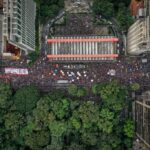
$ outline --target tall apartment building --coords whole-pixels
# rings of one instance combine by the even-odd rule
[[[147,145],[147,149],[150,149],[150,91],[147,91],[145,92],[140,96],[138,98],[135,102],[135,116],[134,120],[135,118],[136,133],[137,137],[145,144],[146,147]]]
[[[35,47],[35,25],[36,9],[36,5],[34,1],[32,0],[3,0],[3,43],[3,47],[2,52],[5,53],[13,49],[13,46],[15,47],[14,49],[17,49],[25,51],[26,55],[29,51],[34,51]]]
[[[3,23],[3,0],[0,0],[0,52],[2,48],[2,31],[3,27],[2,29]]]
[[[136,16],[136,20],[134,24],[129,28],[127,38],[127,49],[129,54],[138,55],[146,52],[150,52],[150,17],[149,19],[150,13],[150,1],[148,0],[142,0],[140,1],[144,3],[140,5],[142,6],[138,8]],[[135,13],[134,14],[135,16]]]

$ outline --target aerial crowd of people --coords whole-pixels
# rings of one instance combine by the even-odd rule
[[[45,91],[50,89],[50,88],[54,86],[54,87],[58,85],[57,83],[59,80],[63,80],[68,81],[69,85],[71,83],[79,85],[90,86],[91,86],[95,83],[102,83],[114,80],[115,79],[126,85],[128,85],[134,83],[139,83],[143,88],[148,87],[148,85],[150,77],[150,65],[149,61],[142,63],[142,59],[132,58],[127,60],[126,58],[119,59],[115,61],[111,62],[92,63],[72,64],[70,63],[60,64],[53,62],[49,61],[47,57],[43,56],[38,59],[33,66],[29,66],[27,58],[23,60],[17,61],[8,61],[5,63],[5,67],[14,68],[28,68],[29,74],[24,76],[9,74],[9,76],[10,82],[15,89],[19,88],[25,85],[34,85]],[[6,75],[3,68],[1,71],[1,75]],[[111,74],[107,73],[111,70],[115,70],[113,74]]]

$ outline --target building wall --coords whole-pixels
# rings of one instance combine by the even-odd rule
[[[34,1],[33,3],[33,0],[5,0],[3,1],[4,11],[3,32],[3,36],[7,38],[8,41],[18,47],[27,52],[28,51],[33,51],[35,48],[35,24],[36,6]]]
[[[142,44],[143,46],[146,41],[146,24],[145,20],[138,20],[129,28],[127,38],[127,43],[128,53],[137,55],[142,53],[146,51],[146,48],[144,48],[143,49]]]
[[[150,16],[149,18],[150,14],[150,2],[149,0],[145,0],[144,3],[144,13],[145,11],[143,18],[137,18],[137,19],[133,25],[129,28],[127,38],[127,49],[128,53],[133,55],[137,55],[141,54],[145,52],[150,52]]]
[[[35,22],[36,12],[36,8],[35,3],[30,0],[22,0],[22,42],[24,45],[28,45],[29,46],[33,49],[35,48]]]
[[[150,148],[150,125],[149,127],[150,121],[150,92],[145,92],[145,94],[144,92],[140,98],[136,101],[135,102],[135,120],[136,130],[136,134],[143,143],[149,148]]]
[[[2,43],[3,45],[2,39],[2,35],[3,27],[2,29],[3,25],[3,14],[0,13],[0,56],[2,52]]]

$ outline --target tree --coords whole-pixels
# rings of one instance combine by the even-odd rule
[[[52,136],[60,138],[66,131],[67,130],[67,126],[66,122],[58,121],[54,121],[49,124],[49,128],[51,132]]]
[[[66,148],[69,150],[81,150],[85,149],[85,146],[80,144],[75,143],[71,143],[71,145]]]
[[[134,137],[135,131],[134,122],[132,120],[128,119],[128,121],[127,119],[124,125],[124,133],[127,137],[132,138]]]
[[[87,131],[83,131],[81,135],[81,139],[84,144],[84,145],[91,146],[95,146],[97,144],[98,140],[98,135],[97,137],[98,134],[97,133],[92,131],[93,132]]]
[[[32,86],[25,86],[27,87],[23,87],[16,91],[16,92],[13,98],[14,99],[14,103],[17,111],[21,112],[22,113],[30,112],[36,105],[36,104],[40,97],[39,92],[36,87]]]
[[[97,144],[97,147],[94,149],[103,150],[122,150],[121,146],[122,142],[122,141],[121,137],[115,134],[115,132],[111,133],[113,134],[101,133],[99,136],[99,140]]]
[[[132,138],[125,138],[123,142],[124,142],[125,148],[129,150],[132,150],[132,146],[133,142]]]
[[[19,149],[52,150],[60,150],[64,149],[69,150],[79,149],[114,150],[120,150],[124,145],[126,150],[132,147],[132,142],[134,134],[134,125],[131,119],[124,120],[122,115],[124,103],[127,93],[126,89],[117,82],[113,82],[111,83],[99,84],[96,90],[98,94],[100,94],[102,98],[102,102],[98,104],[92,101],[81,101],[81,97],[79,101],[72,100],[65,96],[65,92],[63,91],[57,90],[43,96],[39,100],[39,95],[37,89],[29,86],[22,88],[16,92],[13,98],[15,102],[13,106],[8,109],[0,109],[0,149],[4,150],[11,149]],[[78,93],[79,88],[77,87],[75,91]],[[31,107],[27,108],[29,107],[31,103]]]
[[[139,83],[132,83],[130,86],[133,91],[136,91],[140,89],[140,87]]]
[[[80,87],[79,89],[78,87],[77,96],[77,97],[81,97],[86,96],[87,92],[87,89],[84,87]]]
[[[51,121],[55,120],[55,116],[54,116],[53,112],[50,111],[51,107],[50,106],[52,100],[49,96],[45,96],[41,98],[40,99],[37,103],[37,107],[33,110],[33,117],[37,128],[42,128],[43,125],[44,126],[46,126],[44,127],[48,126],[49,122],[53,122]],[[31,122],[33,122],[32,119]],[[40,125],[42,124],[42,126]]]
[[[100,113],[100,119],[98,123],[98,126],[101,131],[109,134],[112,133],[113,127],[114,113],[110,111],[108,110],[110,109],[104,108],[103,108]]]
[[[92,90],[93,94],[97,94],[100,95],[100,92],[102,89],[104,87],[108,84],[104,83],[99,84],[101,83],[97,83],[92,86]]]
[[[37,2],[39,11],[40,11],[40,17],[41,23],[45,23],[48,19],[53,17],[57,15],[60,10],[64,7],[64,1],[62,0],[56,0],[58,1],[54,0],[56,1],[50,0],[45,1],[43,0],[34,0]]]
[[[56,100],[60,100],[67,97],[64,95],[66,94],[65,91],[58,89],[60,90],[54,90],[46,95],[47,99],[51,102]]]
[[[85,103],[81,104],[77,112],[76,111],[76,115],[72,114],[76,117],[74,118],[81,120],[82,124],[82,128],[86,129],[90,129],[90,128],[94,127],[94,125],[98,122],[99,118],[99,107],[97,105],[90,101],[86,101],[88,102],[83,102]]]
[[[9,112],[5,115],[4,115],[5,129],[8,130],[18,130],[21,126],[22,124],[23,126],[23,116],[17,112]]]
[[[13,143],[15,140],[16,145],[18,144],[22,144],[24,143],[22,137],[20,135],[20,129],[24,126],[25,118],[19,113],[14,111],[12,112],[7,112],[4,116],[4,129],[3,127],[4,133],[4,141],[7,140],[9,140],[6,142],[11,143]],[[7,144],[10,145],[12,144]]]
[[[129,11],[128,8],[126,8],[124,3],[119,3],[119,7],[116,18],[117,18],[118,21],[120,26],[123,30],[127,31],[127,30],[129,27],[133,22],[132,16],[131,16]]]
[[[71,126],[77,130],[79,130],[81,127],[81,123],[80,119],[76,118],[73,116],[72,116],[70,120]]]
[[[56,147],[58,147],[57,149],[61,149],[62,149],[63,143],[63,137],[67,130],[67,123],[62,121],[54,121],[49,124],[49,128],[51,132],[51,139],[52,137],[51,142],[50,148],[52,149],[55,148],[56,150],[55,146]]]
[[[57,119],[61,119],[59,120],[69,117],[70,108],[70,104],[68,100],[67,99],[63,99],[59,101],[55,101],[51,102],[51,109],[55,115]]]
[[[95,84],[92,86],[92,90],[93,94],[99,94],[99,84]]]
[[[113,82],[106,84],[103,85],[101,89],[100,94],[102,98],[102,100],[105,106],[113,110],[118,111],[122,110],[122,109],[125,105],[125,100],[128,93],[126,88],[123,86],[119,85],[117,81],[113,81]]]
[[[10,101],[12,95],[12,91],[10,86],[8,84],[0,83],[0,108],[5,109],[9,107],[12,103],[12,101]]]
[[[28,134],[24,137],[25,139],[25,144],[31,148],[32,149],[41,150],[43,146],[49,145],[48,144],[50,141],[50,136],[49,131],[43,129],[43,130],[35,132],[30,133],[32,134]]]
[[[73,96],[76,96],[78,91],[78,89],[76,85],[74,84],[70,84],[72,85],[69,85],[68,89],[68,93]]]
[[[39,55],[38,49],[37,51],[32,52],[31,51],[28,55],[30,62],[29,64],[31,65],[38,59]]]
[[[108,17],[112,17],[113,15],[114,10],[113,9],[113,3],[108,2],[110,1],[100,0],[94,0],[92,8],[94,13],[100,15],[98,14],[104,15]]]

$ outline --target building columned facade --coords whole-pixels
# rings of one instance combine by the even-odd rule
[[[144,20],[137,20],[129,29],[127,37],[127,41],[128,53],[137,55],[142,53],[146,51],[147,51],[147,44],[148,40],[147,42],[148,37],[147,39],[146,28],[146,21]]]
[[[52,39],[48,39],[49,47],[49,54],[48,56],[51,60],[56,61],[60,60],[65,61],[63,60],[70,61],[86,61],[109,60],[116,60],[116,59],[118,56],[117,46],[118,38],[117,38],[113,36],[101,36],[95,35],[87,36],[83,36],[79,35],[81,36],[53,36]]]
[[[127,38],[127,50],[129,54],[133,55],[137,55],[141,54],[145,52],[150,52],[150,17],[149,19],[150,13],[150,2],[149,0],[145,0],[141,2],[145,3],[139,7],[137,11],[135,12],[137,12],[136,16],[136,20],[134,24],[129,28]]]
[[[29,51],[34,51],[35,47],[35,25],[36,9],[36,5],[34,1],[32,0],[3,0],[3,49],[2,51],[3,53],[8,51],[7,48],[11,46],[8,46],[8,43],[11,44],[17,48],[18,48],[21,50],[25,51],[26,55]]]

